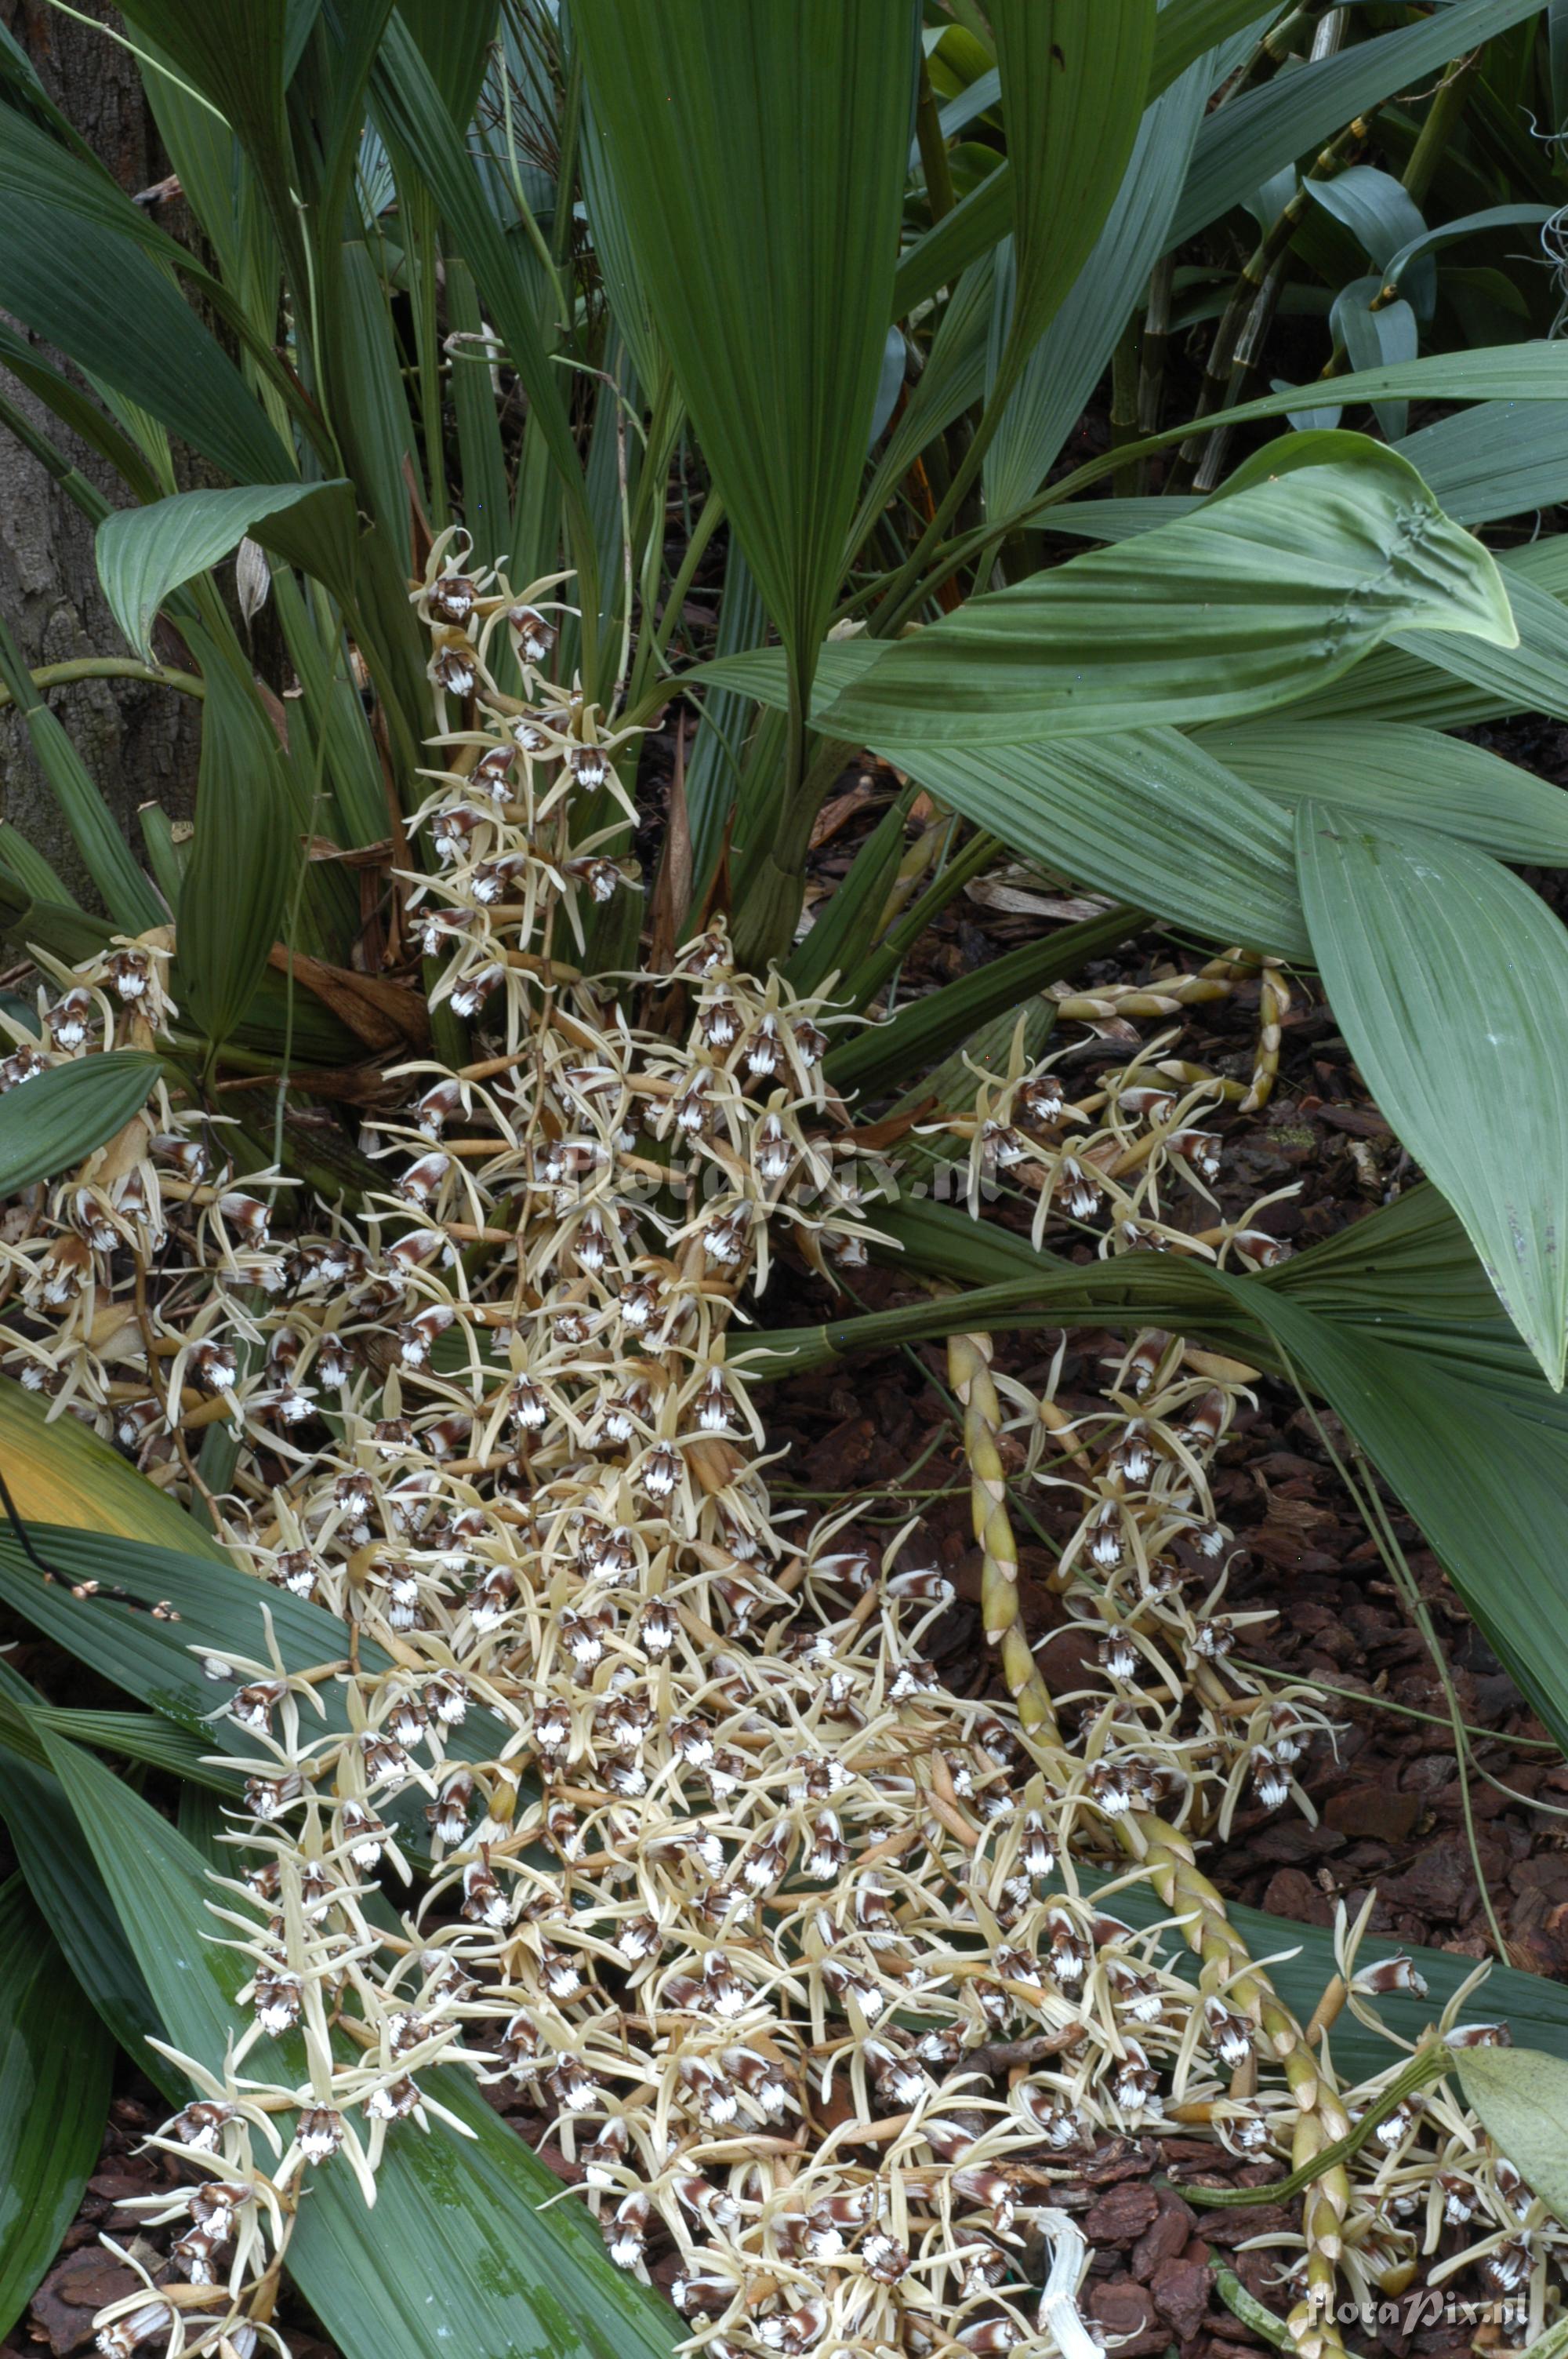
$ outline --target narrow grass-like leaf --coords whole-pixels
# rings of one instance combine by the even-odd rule
[[[802,701],[831,607],[871,422],[891,302],[914,62],[912,17],[898,5],[845,9],[838,0],[799,0],[791,7],[749,11],[724,0],[687,0],[678,8],[648,8],[639,0],[581,0],[573,14],[607,165],[620,195],[625,228],[684,401],[753,576],[785,645]]]
[[[1415,629],[1473,634],[1494,647],[1513,647],[1518,636],[1496,563],[1472,537],[1446,520],[1414,470],[1390,451],[1363,440],[1359,454],[1252,484],[1128,545],[1102,548],[966,603],[914,636],[892,643],[821,715],[822,727],[849,743],[1006,744],[1043,735],[1094,733],[1119,726],[1131,708],[1146,722],[1192,722],[1238,715],[1299,696],[1308,684],[1336,677],[1392,632]]]
[[[1455,1207],[1505,1307],[1554,1387],[1562,1387],[1568,1344],[1568,1086],[1556,1049],[1568,1026],[1568,932],[1526,884],[1480,853],[1418,830],[1396,835],[1353,823],[1325,805],[1304,803],[1297,813],[1297,845],[1303,897],[1314,949],[1334,1010],[1376,1100],[1409,1149]]]
[[[1303,721],[1290,712],[1276,718],[1201,732],[1195,742],[1262,794],[1290,804],[1315,799],[1357,820],[1397,832],[1409,824],[1427,828],[1506,861],[1568,866],[1568,797],[1497,753],[1433,729],[1378,723]]]
[[[118,1133],[145,1103],[158,1074],[157,1057],[136,1050],[114,1050],[55,1066],[0,1095],[0,1194],[8,1195],[37,1181],[77,1167],[90,1152]]]
[[[95,554],[100,579],[113,612],[132,647],[146,661],[153,661],[150,636],[153,620],[169,592],[231,553],[247,534],[300,564],[342,593],[351,576],[354,524],[352,486],[341,480],[323,484],[250,484],[225,490],[200,490],[178,494],[144,507],[115,510],[98,527]]]
[[[19,1875],[0,1887],[0,2338],[8,2334],[55,2255],[97,2160],[108,2110],[113,2043],[81,1994],[59,1949]]]

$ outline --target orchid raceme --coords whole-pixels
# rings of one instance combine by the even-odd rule
[[[1568,2228],[1541,2114],[1568,2000],[1508,1963],[1467,1786],[1479,1740],[1443,1660],[1444,1717],[1365,1681],[1356,1712],[1410,1711],[1454,1751],[1478,1893],[1451,1953],[1411,1948],[1347,1870],[1313,1927],[1235,1906],[1237,1843],[1303,1858],[1349,1713],[1288,1641],[1292,1571],[1261,1586],[1244,1554],[1256,1436],[1290,1420],[1425,1647],[1439,1588],[1403,1560],[1416,1529],[1518,1691],[1526,1761],[1568,1742],[1562,1033],[1568,962],[1552,897],[1568,835],[1520,715],[1568,716],[1559,288],[1561,28],[1524,0],[1372,10],[1230,0],[516,0],[454,11],[127,0],[125,43],[169,173],[130,192],[71,127],[43,54],[1,34],[0,152],[0,422],[90,524],[115,645],[46,662],[0,616],[0,702],[59,824],[0,830],[0,1597],[1,2051],[62,2106],[59,2141],[0,2122],[0,2340],[75,2216],[120,2044],[165,2104],[96,2332],[103,2359],[287,2359],[299,2299],[344,2359],[570,2357],[1087,2358],[1119,2336],[1087,2191],[1147,2165],[1214,2210],[1270,2202],[1239,2291],[1275,2346],[1325,2359],[1368,2310],[1412,2288],[1520,2344],[1558,2330]],[[140,812],[143,868],[77,741],[81,683],[200,707],[196,799]],[[821,1473],[780,1379],[901,1352],[930,1430],[907,1468],[849,1391],[881,1455]],[[67,1656],[138,1709],[59,1697]],[[1310,1185],[1326,1105],[1342,1178]],[[49,2047],[50,1982],[81,2072]]]

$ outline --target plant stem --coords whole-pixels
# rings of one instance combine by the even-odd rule
[[[91,678],[128,679],[176,689],[199,699],[205,696],[205,684],[199,676],[127,658],[94,657],[63,661],[33,669],[30,675],[35,688],[40,691]],[[0,683],[0,709],[15,701],[9,688]]]
[[[916,117],[916,133],[933,223],[940,220],[953,209],[955,197],[946,141],[942,134],[937,105],[929,77],[927,61],[923,52],[919,68],[919,91]]]

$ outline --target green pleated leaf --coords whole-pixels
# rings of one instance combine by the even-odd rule
[[[345,480],[323,484],[259,484],[177,494],[146,506],[114,511],[99,527],[94,549],[100,579],[113,612],[132,647],[146,661],[153,661],[150,626],[169,592],[231,554],[247,534],[319,577],[341,593],[351,577],[354,524],[353,491]]]
[[[1415,465],[1451,518],[1468,527],[1555,505],[1568,496],[1568,401],[1538,403],[1482,402],[1441,419],[1404,438],[1400,451]]]
[[[1436,1321],[1427,1317],[1413,1349],[1381,1338],[1384,1326],[1396,1332],[1422,1298],[1396,1285],[1384,1269],[1385,1310],[1352,1323],[1304,1308],[1305,1292],[1266,1287],[1247,1295],[1277,1353],[1282,1352],[1303,1386],[1328,1402],[1417,1523],[1485,1636],[1559,1746],[1568,1747],[1568,1571],[1561,1543],[1568,1503],[1568,1409],[1515,1341],[1511,1355],[1489,1351],[1463,1313],[1454,1321],[1451,1349],[1437,1349]],[[1227,1278],[1231,1294],[1252,1282]]]
[[[0,821],[0,871],[30,897],[55,900],[69,907],[74,898],[42,853],[10,821]]]
[[[1401,632],[1394,644],[1400,652],[1450,677],[1500,711],[1543,711],[1560,719],[1568,719],[1568,608],[1535,582],[1509,576],[1509,596],[1519,635],[1519,646],[1506,655],[1442,628],[1424,633],[1414,642]]]
[[[1561,2057],[1525,2048],[1482,2048],[1458,2051],[1454,2061],[1466,2101],[1476,2110],[1500,2154],[1506,2156],[1560,2222],[1568,2226],[1568,2064]]]
[[[276,215],[289,209],[293,158],[284,102],[289,10],[285,0],[252,0],[233,14],[210,6],[209,0],[129,0],[125,11],[134,25],[146,29],[187,81],[205,95],[225,120],[249,158]]]
[[[840,880],[803,940],[795,946],[783,970],[793,989],[805,994],[816,991],[832,973],[842,977],[868,948],[897,874],[903,851],[905,813],[912,796],[899,798],[860,848],[846,875]]]
[[[1182,185],[1204,111],[1208,74],[1195,69],[1146,109],[1119,187],[1095,244],[1043,335],[1030,352],[986,456],[983,479],[989,512],[1009,514],[1022,506],[1044,480],[1105,369],[1162,249],[1169,216]],[[929,365],[917,389],[925,393]]]
[[[1056,929],[1041,941],[1025,943],[977,971],[902,1006],[889,1021],[844,1037],[829,1052],[824,1069],[836,1090],[846,1095],[861,1091],[875,1092],[923,1071],[971,1038],[980,1027],[1041,994],[1050,983],[1076,973],[1090,959],[1106,954],[1139,928],[1138,912],[1123,906],[1098,917]]]
[[[33,1549],[66,1579],[47,1584],[10,1533],[0,1529],[0,1595],[13,1611],[124,1690],[205,1742],[208,1752],[253,1750],[243,1730],[219,1711],[230,1690],[204,1675],[201,1660],[261,1659],[266,1654],[265,1612],[285,1665],[293,1672],[335,1658],[342,1645],[341,1623],[322,1609],[240,1571],[229,1562],[122,1535],[61,1528],[28,1520]],[[507,1738],[503,1724],[484,1710],[475,1710],[454,1731],[448,1750],[463,1759],[493,1758]],[[122,1589],[146,1605],[168,1603],[178,1620],[156,1617],[112,1597],[74,1598],[68,1583],[86,1580]],[[348,1727],[341,1694],[330,1687],[323,1690],[322,1732],[342,1734]],[[363,1657],[375,1669],[388,1669],[391,1659],[366,1643]]]
[[[1012,296],[1006,342],[994,373],[1000,388],[1010,386],[1087,260],[1123,179],[1143,112],[1156,23],[1155,0],[992,0],[990,14],[1007,134],[1013,200]]]
[[[1568,796],[1529,772],[1478,745],[1429,728],[1379,723],[1303,721],[1289,712],[1272,719],[1203,731],[1195,741],[1264,796],[1291,804],[1315,799],[1355,819],[1398,832],[1409,824],[1428,828],[1506,861],[1568,866]]]
[[[98,2158],[107,2115],[114,2044],[81,1994],[44,1919],[18,1875],[0,1888],[0,2339],[8,2334],[54,2257]]]
[[[0,103],[0,303],[95,379],[115,389],[241,482],[272,482],[293,476],[293,462],[238,371],[185,299],[171,271],[153,256],[180,251],[148,223],[106,175],[70,155],[12,107]]]
[[[1151,96],[1161,93],[1206,52],[1248,31],[1261,32],[1279,12],[1275,5],[1258,6],[1257,0],[1165,0],[1157,18],[1150,78]]]
[[[34,756],[84,863],[118,927],[135,933],[162,923],[165,915],[155,891],[132,858],[111,810],[59,719],[45,703],[4,620],[0,618],[0,675],[23,716]],[[31,897],[51,898],[36,872],[21,880]]]
[[[799,0],[789,8],[740,9],[730,0],[687,0],[677,8],[649,8],[640,0],[580,0],[573,15],[607,168],[619,194],[624,227],[678,386],[741,547],[800,682],[808,681],[831,606],[871,428],[891,307],[915,53],[912,14],[898,5],[845,9],[838,0]]]
[[[1296,840],[1303,900],[1314,954],[1337,1018],[1369,1088],[1396,1132],[1456,1210],[1505,1308],[1554,1387],[1562,1388],[1568,1346],[1568,1082],[1557,1049],[1568,1027],[1568,933],[1536,894],[1510,872],[1472,849],[1413,829],[1397,836],[1349,821],[1325,806],[1307,802],[1298,810]]]
[[[1292,866],[1289,814],[1175,730],[1149,728],[1095,737],[1011,745],[999,757],[945,743],[924,745],[883,736],[875,748],[886,759],[1025,857],[1222,943],[1242,943],[1288,957],[1310,954]]]
[[[516,2353],[550,2353],[554,2359],[668,2359],[683,2332],[679,2317],[649,2289],[615,2268],[586,2209],[570,2201],[542,2210],[559,2185],[474,2090],[467,2075],[448,2071],[429,2074],[430,2093],[459,2114],[474,2134],[465,2138],[434,2117],[428,2134],[401,2124],[390,2133],[372,2212],[340,2158],[313,2174],[288,2250],[288,2271],[346,2359],[514,2358]],[[89,1756],[45,1732],[49,1764],[71,1804],[171,2043],[216,2071],[240,2018],[232,2001],[248,1971],[242,1958],[215,1943],[203,1858],[168,1822]]]
[[[1444,517],[1415,471],[1392,452],[1357,438],[1360,453],[1256,481],[1136,541],[1096,549],[1001,591],[975,598],[911,638],[892,642],[822,713],[821,726],[848,742],[995,745],[1118,728],[1133,709],[1143,722],[1198,722],[1266,709],[1341,673],[1394,631],[1439,630],[1511,648],[1518,636],[1497,565],[1477,541]]]
[[[181,1010],[202,1028],[214,1050],[229,1039],[262,983],[271,948],[281,933],[297,852],[276,736],[256,697],[218,652],[207,664],[193,849],[181,887],[177,939],[177,992]]]
[[[144,1104],[160,1071],[157,1056],[135,1050],[115,1050],[55,1066],[0,1095],[0,1196],[77,1167],[91,1151],[114,1136]]]
[[[1011,163],[1004,160],[903,253],[895,279],[893,316],[900,320],[989,252],[1011,227],[1014,210]],[[1152,103],[1209,49],[1221,50],[1220,72],[1229,71],[1227,46],[1249,29],[1260,34],[1278,10],[1256,5],[1254,0],[1167,0],[1158,14],[1146,96]]]
[[[112,2038],[177,2104],[182,2081],[147,2045],[148,2034],[161,2036],[159,2022],[144,1978],[124,1943],[119,1922],[61,1788],[47,1764],[40,1734],[30,1723],[36,1694],[0,1658],[0,1814],[31,1895],[70,1967],[75,1981]]]

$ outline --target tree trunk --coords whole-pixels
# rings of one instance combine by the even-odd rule
[[[96,582],[92,526],[33,456],[0,427],[0,607],[30,667],[127,651]],[[131,681],[90,680],[49,692],[49,699],[138,856],[143,853],[136,809],[155,799],[178,814],[188,814],[193,794],[200,727],[200,707],[176,691]],[[146,188],[167,171],[135,60],[119,43],[37,0],[0,0],[0,20],[28,54],[50,94],[129,194]],[[29,838],[89,907],[100,906],[15,713],[0,709],[0,811]],[[28,391],[0,368],[0,389],[114,504],[125,504],[125,494],[111,469],[72,437]],[[98,0],[84,0],[88,10],[119,28],[119,14]]]

